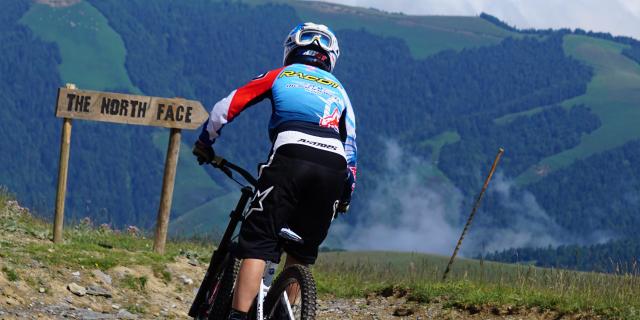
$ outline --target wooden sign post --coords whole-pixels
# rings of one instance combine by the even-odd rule
[[[208,118],[208,114],[200,102],[178,98],[164,98],[104,92],[80,90],[76,89],[73,84],[59,89],[56,106],[56,116],[64,119],[61,146],[60,163],[54,227],[54,243],[62,242],[62,231],[69,151],[71,126],[71,119],[78,119],[119,123],[165,127],[171,129],[170,139],[165,162],[162,191],[155,232],[154,245],[154,251],[158,253],[164,253],[167,231],[180,144],[181,129],[196,129]]]
[[[63,240],[62,233],[63,229],[64,207],[65,203],[68,169],[68,164],[70,149],[70,144],[72,124],[72,118],[64,118],[62,128],[60,149],[59,166],[57,190],[56,196],[55,211],[53,239],[54,243],[61,243]],[[67,84],[66,89],[75,89],[75,85],[71,84]]]
[[[170,137],[166,156],[161,196],[154,236],[154,242],[153,246],[154,252],[160,253],[164,253],[167,234],[169,217],[172,201],[172,196],[174,188],[176,169],[178,160],[181,135],[181,129],[172,128],[170,132]]]

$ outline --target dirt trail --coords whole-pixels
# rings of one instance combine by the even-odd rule
[[[7,203],[7,209],[0,213],[0,249],[0,268],[0,320],[9,319],[188,319],[187,313],[200,281],[204,275],[206,266],[185,256],[176,256],[173,262],[167,264],[162,274],[155,272],[148,266],[135,265],[114,267],[104,271],[81,267],[71,269],[67,267],[47,264],[30,258],[23,248],[30,244],[51,244],[45,236],[27,232],[17,224],[12,223],[18,217],[30,214],[14,201]],[[599,319],[591,316],[581,315],[561,315],[554,312],[539,312],[535,310],[521,310],[508,307],[498,308],[470,308],[446,306],[445,300],[437,300],[426,303],[407,301],[407,292],[397,291],[355,299],[334,299],[326,296],[318,301],[318,319],[530,319]],[[46,250],[55,255],[57,249],[53,247]],[[23,255],[19,259],[15,258],[19,252]]]

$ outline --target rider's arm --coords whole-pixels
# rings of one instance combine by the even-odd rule
[[[344,145],[345,153],[347,161],[347,166],[353,175],[354,182],[351,187],[352,187],[352,192],[355,187],[355,181],[357,170],[357,156],[356,133],[356,126],[355,115],[349,99],[345,93],[345,101],[346,107],[344,117],[345,117],[344,122],[346,135],[346,139],[344,141]]]
[[[214,142],[216,138],[220,135],[220,131],[224,125],[230,122],[245,109],[259,102],[270,95],[273,83],[283,68],[270,71],[255,78],[244,86],[233,91],[225,98],[216,103],[211,111],[210,116],[199,137],[199,140],[210,145]]]

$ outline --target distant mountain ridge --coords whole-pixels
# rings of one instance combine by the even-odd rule
[[[372,200],[387,196],[389,205],[399,200],[392,195],[376,194],[390,172],[388,142],[398,143],[405,158],[416,158],[419,165],[406,166],[406,173],[428,183],[423,188],[454,187],[464,195],[441,212],[424,207],[424,220],[442,214],[452,226],[460,225],[498,147],[505,147],[506,153],[499,170],[504,183],[485,199],[466,248],[471,255],[516,246],[593,243],[595,234],[614,234],[621,239],[631,235],[633,228],[640,224],[640,203],[627,193],[605,190],[637,190],[640,172],[625,171],[640,152],[628,147],[640,139],[638,104],[640,100],[640,47],[634,39],[576,30],[517,30],[484,13],[479,17],[430,17],[408,16],[318,2],[266,1],[233,2],[196,0],[185,2],[159,1],[106,2],[91,0],[56,8],[21,0],[12,2],[0,16],[3,53],[0,63],[4,74],[2,96],[11,103],[0,109],[6,139],[0,142],[1,182],[43,215],[50,215],[53,201],[60,121],[52,116],[55,88],[70,81],[85,89],[108,90],[197,99],[209,106],[259,73],[277,67],[281,59],[281,38],[295,23],[306,20],[325,22],[337,31],[343,52],[335,72],[350,94],[357,113],[361,175],[352,213],[342,220],[346,227],[364,231],[371,220],[380,220],[402,232],[402,227],[394,224],[394,215],[404,215],[401,204],[385,208],[372,207]],[[99,222],[152,226],[157,208],[167,130],[76,121],[74,125],[67,213],[72,220],[88,216]],[[238,191],[216,172],[197,166],[188,152],[196,133],[184,133],[174,201],[172,230],[180,235],[210,232],[224,222]],[[269,108],[265,102],[252,108],[224,129],[217,151],[250,169],[265,158],[269,147],[265,129]],[[613,175],[597,166],[608,156]],[[530,235],[522,241],[508,241],[514,232]],[[525,220],[540,224],[530,230],[519,230]]]

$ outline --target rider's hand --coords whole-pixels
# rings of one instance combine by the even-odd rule
[[[341,198],[339,201],[338,206],[336,211],[339,213],[346,213],[349,209],[351,198],[355,185],[355,177],[353,174],[352,170],[348,169],[347,172],[347,176],[344,182],[345,183],[343,193]]]
[[[192,150],[193,155],[197,157],[197,160],[200,165],[207,163],[211,163],[215,157],[215,153],[211,145],[209,145],[197,139]]]

